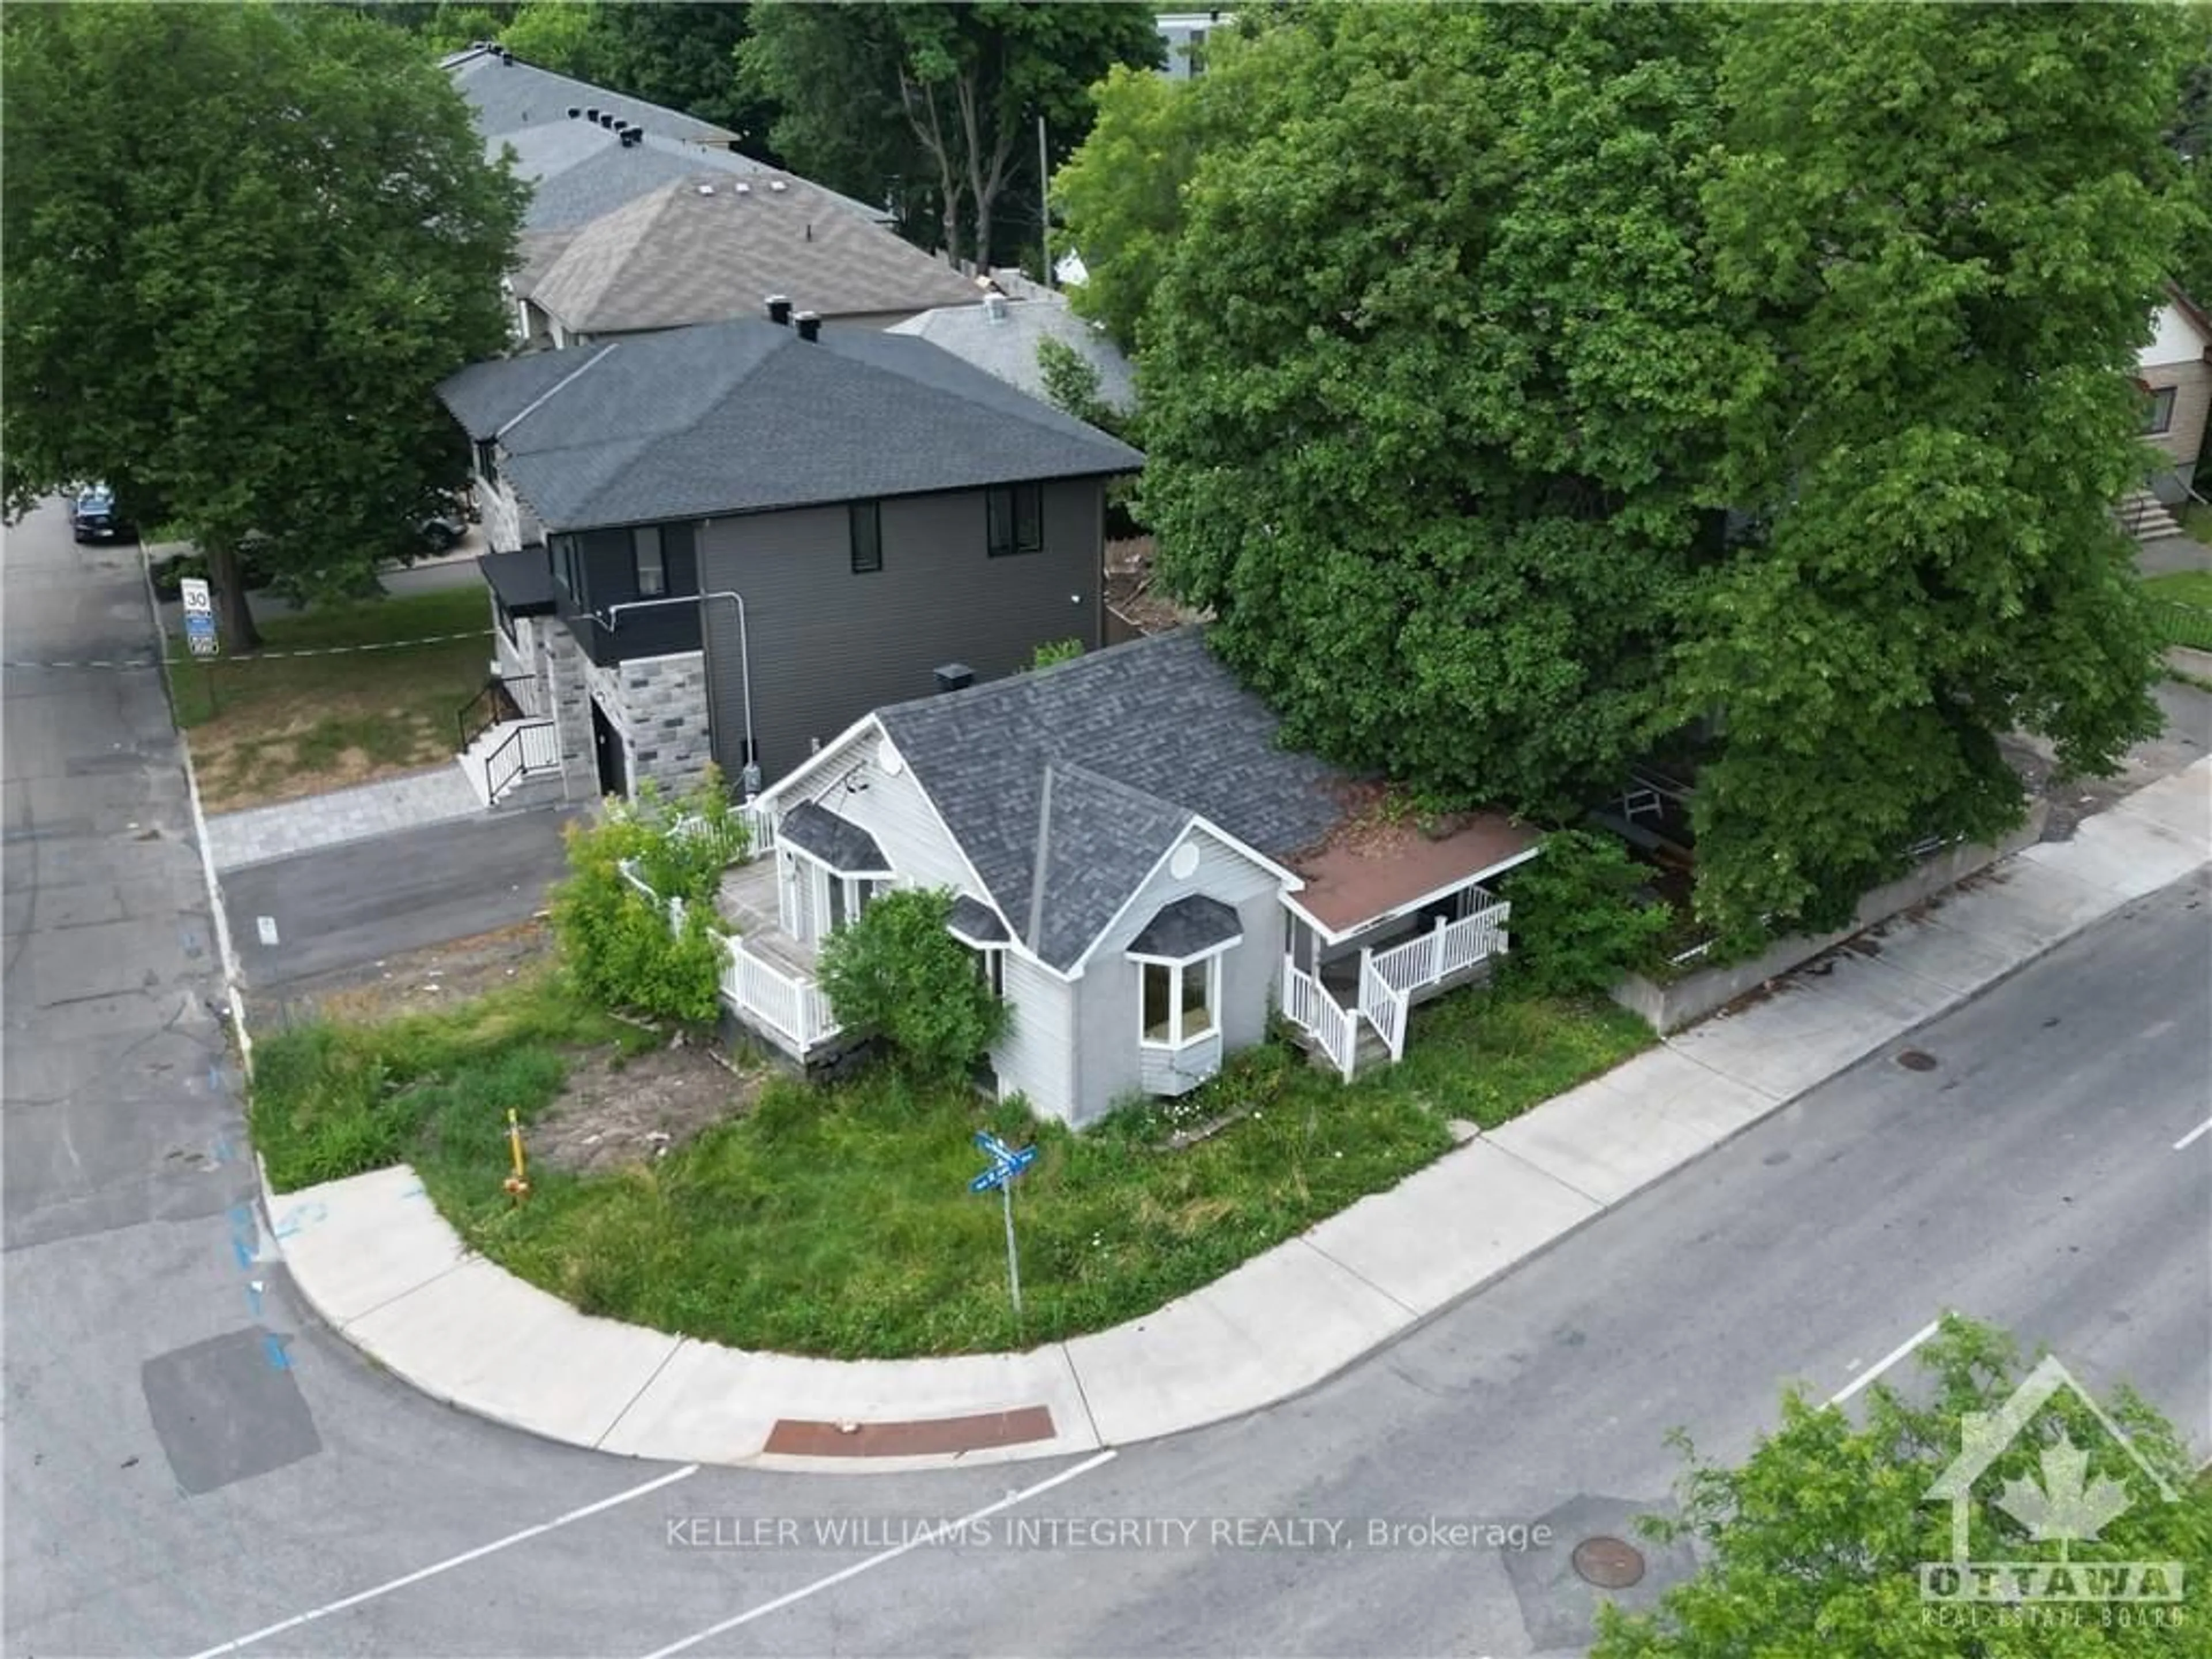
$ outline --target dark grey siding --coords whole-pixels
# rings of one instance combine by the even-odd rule
[[[933,694],[935,668],[957,660],[970,666],[979,683],[1027,667],[1038,645],[1073,637],[1092,650],[1101,645],[1103,483],[1076,479],[1045,484],[1043,551],[996,559],[988,556],[985,494],[976,491],[889,500],[881,504],[882,570],[859,575],[852,570],[846,505],[709,521],[700,544],[716,760],[732,780],[743,763],[744,696],[738,606],[711,596],[728,589],[742,594],[750,653],[754,723],[765,778],[773,781],[873,708]]]

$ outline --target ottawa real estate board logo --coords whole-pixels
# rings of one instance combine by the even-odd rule
[[[1922,1601],[1952,1605],[2001,1607],[2051,1603],[2131,1603],[2148,1608],[2181,1601],[2184,1565],[2172,1561],[2072,1560],[2072,1546],[2099,1540],[2100,1532],[2149,1492],[2166,1503],[2177,1499],[2173,1489],[2056,1358],[2043,1359],[1996,1412],[1965,1413],[1961,1425],[1962,1450],[1925,1493],[1926,1502],[1948,1501],[1951,1511],[1951,1559],[1919,1564]],[[2021,1524],[2034,1544],[2055,1547],[2039,1559],[1978,1561],[1972,1556],[1970,1525],[1975,1486],[2061,1390],[2070,1391],[2092,1413],[2108,1445],[2142,1476],[2142,1491],[2132,1496],[2126,1485],[2091,1467],[2089,1453],[2064,1433],[2042,1449],[2036,1477],[2009,1479],[1994,1496],[1994,1506]]]

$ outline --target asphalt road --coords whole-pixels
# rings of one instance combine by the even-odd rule
[[[572,815],[557,810],[536,810],[428,825],[408,832],[341,844],[232,871],[222,880],[225,906],[244,977],[258,994],[525,921],[544,908],[546,887],[565,872],[562,828]],[[276,942],[265,942],[264,922]]]
[[[1082,1462],[899,1477],[799,1477],[640,1465],[564,1449],[458,1416],[387,1379],[299,1315],[277,1265],[231,1207],[246,1191],[237,1102],[204,1000],[219,994],[174,744],[153,677],[9,670],[6,684],[5,1650],[10,1655],[246,1653],[361,1655],[824,1654],[1500,1654],[1575,1651],[1586,1641],[1589,1595],[1565,1570],[1565,1545],[1664,1502],[1680,1464],[1663,1437],[1675,1425],[1723,1459],[1747,1449],[1789,1379],[1826,1398],[1949,1306],[2047,1342],[2093,1386],[2130,1378],[2212,1452],[2212,1135],[2173,1150],[2207,1116],[2212,947],[2203,876],[2148,898],[1916,1036],[1938,1067],[1909,1072],[1880,1054],[1319,1389],[1235,1424]],[[7,657],[142,649],[149,622],[125,563],[76,551],[50,512],[7,538]],[[1507,1551],[1408,1534],[1376,1547],[1370,1526],[1431,1516],[1555,1526],[1552,1548]],[[1080,1547],[1011,1535],[1016,1522],[1113,1521],[1124,1547]],[[919,1526],[1002,1505],[957,1542],[896,1549]],[[1350,1532],[1267,1538],[1214,1522],[1341,1522]]]

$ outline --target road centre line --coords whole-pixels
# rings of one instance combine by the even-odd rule
[[[957,1538],[963,1530],[1079,1477],[1112,1460],[1117,1454],[1109,1448],[1071,1468],[974,1511],[937,1529],[930,1530],[696,1633],[655,1650],[647,1659],[666,1659],[705,1641],[769,1615],[904,1555],[938,1537]]]
[[[2208,1120],[2176,1141],[2172,1150],[2178,1152],[2185,1150],[2197,1140],[2212,1131],[2212,1120]]]
[[[267,1626],[196,1655],[192,1659],[216,1659],[272,1637],[398,1590],[646,1495],[697,1474],[699,1465],[690,1464],[646,1482],[415,1571]]]
[[[1934,1336],[1941,1328],[1941,1319],[1929,1322],[1832,1396],[1827,1403],[1831,1407],[1843,1404],[1870,1384],[1883,1373]]]

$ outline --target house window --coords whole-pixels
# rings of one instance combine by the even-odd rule
[[[578,558],[578,540],[574,535],[559,535],[552,538],[556,578],[572,600],[580,603],[583,596]]]
[[[2144,435],[2164,435],[2171,431],[2177,396],[2176,387],[2151,389],[2151,401],[2143,428]]]
[[[978,981],[987,986],[994,998],[1003,1000],[1005,994],[1003,969],[1004,951],[997,947],[975,947],[973,951]]]
[[[1209,1036],[1214,1031],[1221,955],[1218,953],[1195,960],[1182,962],[1141,960],[1138,964],[1141,976],[1141,1040],[1147,1047],[1181,1048]]]
[[[636,591],[641,597],[657,597],[665,593],[667,587],[667,573],[660,530],[657,526],[638,526],[633,532],[633,552]]]
[[[499,477],[495,457],[495,441],[488,439],[477,441],[475,445],[475,465],[477,474],[489,484],[495,484]]]
[[[879,501],[853,502],[848,507],[851,570],[855,574],[880,573],[883,564]]]
[[[994,488],[987,491],[988,556],[996,557],[1041,552],[1043,547],[1042,486],[1037,483]]]

